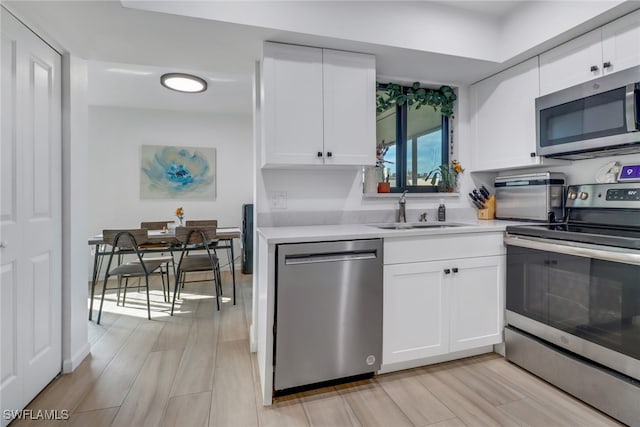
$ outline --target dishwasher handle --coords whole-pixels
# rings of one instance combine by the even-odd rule
[[[285,255],[285,265],[296,265],[316,263],[338,262],[355,261],[376,259],[377,255],[377,251],[374,250],[370,251],[351,251],[335,253],[309,254],[305,254]]]

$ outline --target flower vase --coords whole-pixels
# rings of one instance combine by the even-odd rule
[[[364,193],[377,193],[378,176],[377,172],[378,168],[371,166],[365,167],[364,188]]]

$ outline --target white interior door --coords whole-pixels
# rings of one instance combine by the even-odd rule
[[[2,16],[2,74],[1,78],[2,120],[0,234],[0,248],[1,354],[0,400],[3,410],[20,410],[41,391],[61,370],[61,61],[61,56],[4,10],[0,9]],[[2,426],[9,422],[2,416]]]

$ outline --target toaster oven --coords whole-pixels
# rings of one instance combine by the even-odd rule
[[[555,222],[564,220],[565,188],[565,174],[554,172],[543,172],[539,173],[496,177],[494,182],[496,199],[496,218],[501,219],[524,220],[547,222]]]

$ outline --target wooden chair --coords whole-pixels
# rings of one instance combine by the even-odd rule
[[[170,302],[170,284],[169,265],[171,265],[175,276],[175,263],[173,253],[174,248],[172,244],[164,242],[158,243],[144,243],[138,246],[142,251],[145,261],[164,261],[160,268],[163,291],[163,295],[165,302]],[[151,222],[141,222],[140,227],[141,229],[150,230],[164,230],[168,228],[168,221],[155,221]],[[152,257],[146,256],[148,254],[154,254]],[[166,277],[166,288],[165,285],[165,275]],[[170,254],[165,255],[166,251]]]
[[[212,271],[215,288],[217,308],[220,311],[221,282],[220,271],[218,259],[211,245],[216,239],[216,227],[176,227],[176,239],[182,244],[182,250],[176,271],[174,292],[171,310],[171,315],[173,315],[176,298],[179,292],[180,280],[184,281],[185,274],[191,272],[197,272]],[[195,254],[190,252],[195,248],[205,251]]]
[[[120,288],[120,281],[122,278],[139,277],[144,277],[147,299],[147,305],[148,319],[151,319],[150,312],[149,283],[149,275],[161,266],[164,262],[160,261],[143,260],[142,254],[138,247],[139,244],[147,242],[148,236],[148,231],[141,229],[132,229],[128,230],[103,230],[103,241],[112,247],[107,264],[104,281],[97,323],[100,324],[102,310],[109,277],[118,276],[119,282],[118,288]],[[118,265],[112,269],[111,267],[114,256],[118,256],[123,254],[135,254],[136,260]],[[126,294],[127,282],[125,282],[125,298]]]
[[[185,224],[188,227],[192,226],[197,227],[217,227],[218,220],[187,220]],[[213,249],[216,254],[218,249],[226,249],[227,257],[229,261],[229,266],[231,269],[231,263],[234,262],[231,249],[232,241],[227,245],[220,245],[220,243],[217,239],[213,245]],[[236,305],[236,295],[235,280],[233,283],[233,304]]]

